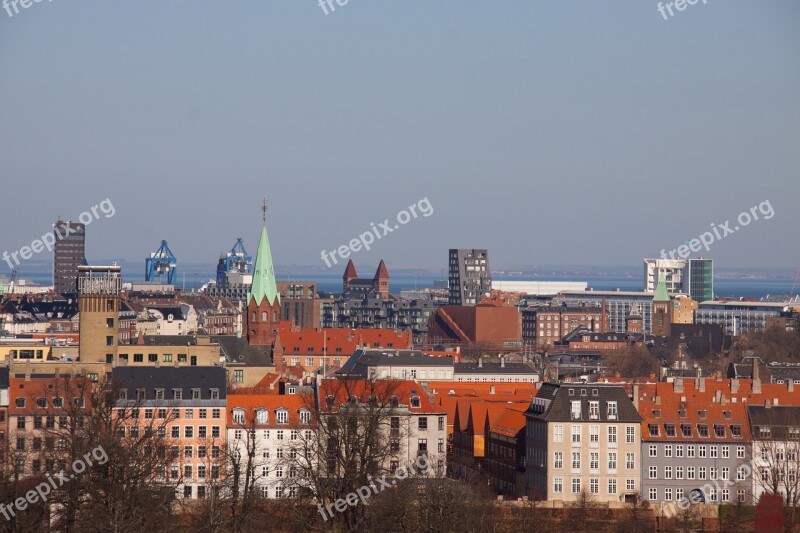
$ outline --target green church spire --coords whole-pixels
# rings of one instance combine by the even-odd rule
[[[253,298],[255,300],[256,305],[260,305],[265,297],[271,307],[276,301],[280,306],[280,296],[278,291],[266,226],[266,201],[264,201],[262,208],[262,229],[255,261],[252,283],[247,299],[248,305]]]
[[[669,302],[670,300],[666,285],[666,277],[663,271],[660,270],[658,276],[658,280],[653,301],[656,302]]]

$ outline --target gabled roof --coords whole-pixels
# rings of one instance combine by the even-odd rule
[[[493,419],[489,421],[490,428],[490,432],[512,438],[516,438],[520,431],[524,431],[526,424],[526,418],[522,409],[506,408]]]
[[[368,404],[373,396],[382,405],[389,403],[393,397],[397,397],[398,406],[409,411],[413,414],[430,413],[428,414],[444,413],[444,410],[432,403],[427,393],[417,382],[408,380],[379,380],[375,381],[347,379],[340,380],[334,379],[329,379],[320,381],[319,401],[321,411],[336,411],[342,405],[349,403],[354,396],[357,404]],[[412,403],[412,398],[419,398],[419,407],[415,407]],[[328,396],[333,396],[332,407],[328,407]]]

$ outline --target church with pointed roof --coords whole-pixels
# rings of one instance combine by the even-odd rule
[[[262,228],[252,276],[252,284],[247,296],[247,303],[246,326],[248,344],[258,346],[273,346],[279,328],[281,313],[281,305],[266,227],[266,203],[263,208]]]
[[[343,275],[343,292],[345,296],[353,296],[366,295],[371,293],[378,294],[384,300],[389,299],[389,274],[387,269],[383,260],[381,260],[374,276],[372,279],[364,278],[358,278],[353,261],[350,258]]]

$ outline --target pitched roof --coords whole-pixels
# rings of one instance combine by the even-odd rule
[[[382,279],[389,279],[389,274],[384,262],[383,259],[381,259],[373,279],[375,280]]]
[[[526,418],[524,414],[524,410],[516,409],[512,407],[507,407],[496,416],[494,420],[489,420],[490,432],[513,438],[517,436],[521,430],[522,432],[526,425]]]
[[[349,402],[351,397],[355,397],[360,404],[368,404],[373,395],[379,403],[386,403],[396,396],[400,407],[408,408],[411,413],[444,413],[443,409],[433,404],[425,391],[417,382],[409,380],[380,380],[376,381],[364,380],[339,380],[329,379],[320,381],[319,401],[321,409],[336,411],[339,406]],[[412,404],[411,398],[419,398],[419,408]],[[328,407],[327,400],[329,396],[333,396],[333,407]]]
[[[349,260],[343,275],[343,278],[348,279],[357,278],[356,270],[352,259]]]
[[[536,397],[539,401],[534,401],[528,412],[529,416],[551,422],[575,422],[595,420],[602,422],[612,421],[623,422],[641,422],[642,418],[627,394],[624,387],[616,385],[594,383],[590,384],[568,384],[544,383]],[[617,413],[615,418],[609,417],[608,402],[617,402]],[[590,402],[599,402],[596,419],[590,413]],[[580,413],[573,412],[573,402],[580,402]]]
[[[662,269],[659,273],[658,280],[655,292],[653,299],[654,302],[669,302],[670,300],[666,285],[666,278],[665,274]]]
[[[313,397],[298,395],[282,395],[255,393],[233,393],[228,396],[227,401],[228,412],[232,413],[234,409],[244,409],[245,423],[233,423],[233,417],[228,415],[228,427],[248,427],[252,425],[257,428],[280,428],[301,426],[299,413],[304,410],[313,412],[314,402]],[[286,409],[288,413],[288,424],[277,424],[277,418],[274,412],[279,409]],[[260,424],[256,422],[256,412],[260,409],[267,409],[269,412],[266,424]]]

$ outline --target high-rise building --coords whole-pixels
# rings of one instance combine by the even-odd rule
[[[699,258],[697,259],[689,259],[685,270],[683,292],[689,294],[694,301],[699,302],[709,301],[713,300],[714,293],[713,288],[713,259],[707,259]]]
[[[112,363],[116,360],[118,351],[118,319],[122,286],[121,266],[79,266],[77,285],[80,339],[79,358],[81,362]]]
[[[492,285],[487,249],[449,249],[449,296],[448,301],[449,305],[475,305],[480,302],[481,298],[490,294]]]
[[[644,286],[643,290],[646,292],[655,292],[660,272],[664,275],[667,291],[671,294],[681,292],[682,283],[684,278],[687,261],[683,259],[652,259],[644,258]]]
[[[78,267],[86,264],[85,253],[85,227],[84,223],[58,220],[54,225],[54,235],[55,239],[54,252],[53,275],[54,291],[63,296],[69,298],[76,296],[77,287]]]

